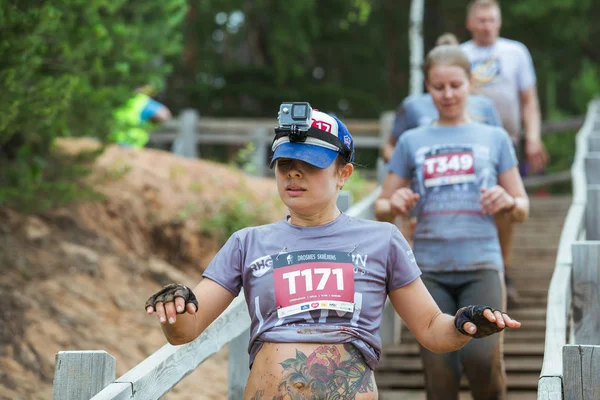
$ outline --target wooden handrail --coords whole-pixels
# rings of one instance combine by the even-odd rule
[[[571,342],[567,336],[567,330],[571,308],[571,284],[573,264],[572,245],[581,238],[585,227],[587,192],[587,186],[585,170],[585,160],[588,153],[588,140],[593,131],[600,116],[600,100],[590,102],[584,124],[578,132],[576,141],[577,145],[576,156],[571,168],[571,176],[573,188],[573,198],[561,233],[554,270],[548,292],[544,357],[543,364],[538,385],[538,400],[563,399],[563,346]]]

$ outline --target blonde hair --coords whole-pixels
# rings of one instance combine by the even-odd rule
[[[477,8],[487,8],[496,7],[500,12],[500,7],[498,2],[495,0],[471,0],[467,7],[467,15],[470,15],[473,10]]]
[[[423,69],[425,80],[428,80],[428,74],[432,68],[439,65],[458,66],[464,70],[469,79],[471,75],[471,71],[469,59],[462,49],[457,45],[442,45],[434,48],[428,54],[423,65]]]
[[[447,45],[459,45],[459,42],[457,38],[454,34],[450,33],[444,33],[437,38],[436,42],[436,46]]]

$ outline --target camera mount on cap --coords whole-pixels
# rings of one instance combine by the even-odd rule
[[[312,112],[313,110],[308,102],[285,102],[280,105],[278,116],[279,125],[275,129],[275,137],[273,143],[280,138],[287,136],[292,143],[304,143],[308,137],[312,137],[332,145],[339,149],[339,152],[347,163],[352,161],[353,151],[348,147],[335,135],[312,126]]]

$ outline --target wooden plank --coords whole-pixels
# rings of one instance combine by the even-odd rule
[[[588,138],[588,143],[589,151],[592,152],[600,152],[600,136],[592,136]]]
[[[387,390],[379,390],[379,400],[426,400],[426,395],[424,391],[420,390]],[[506,400],[536,400],[537,396],[535,391],[519,390],[510,390],[507,394]],[[470,392],[465,390],[459,393],[459,400],[474,400]]]
[[[527,342],[543,342],[545,338],[545,331],[542,329],[531,329],[529,326],[530,321],[524,320],[517,318],[523,324],[522,328],[514,330],[505,331],[504,338],[504,343]],[[402,338],[402,343],[416,343],[417,339],[410,332],[406,332]]]
[[[413,357],[409,358],[403,357],[395,357],[385,356],[380,362],[376,370],[378,372],[413,372],[418,372],[423,370],[422,361],[420,357]],[[542,366],[542,358],[539,356],[520,356],[518,357],[506,357],[505,360],[506,371],[511,373],[514,372],[532,372],[539,373]]]
[[[577,240],[578,240],[584,226],[585,216],[585,204],[577,204],[573,203],[570,207],[565,220],[561,234],[556,259],[557,264],[569,265],[572,263],[571,244]]]
[[[559,183],[570,182],[572,178],[570,169],[564,171],[556,172],[551,174],[543,175],[528,176],[523,178],[523,183],[526,188],[533,188],[539,186],[546,185],[550,185]]]
[[[192,109],[185,109],[179,116],[179,130],[177,137],[173,140],[172,147],[172,152],[177,155],[188,158],[198,158],[195,130],[198,119],[198,113]]]
[[[506,343],[504,346],[504,352],[505,356],[510,356],[514,355],[521,356],[535,356],[542,355],[544,350],[544,345],[541,343]],[[404,344],[402,343],[398,345],[384,346],[384,352],[388,355],[396,355],[419,356],[419,349],[417,343],[410,343]]]
[[[375,370],[375,377],[377,386],[387,390],[396,388],[401,389],[413,389],[424,388],[424,373],[379,373]],[[511,389],[528,389],[533,390],[537,389],[538,381],[538,372],[530,373],[519,372],[515,374],[507,374],[506,379],[507,386]],[[468,381],[464,375],[461,381],[461,389],[468,389]]]
[[[600,102],[594,101],[588,105],[588,109],[584,123],[576,137],[576,152],[574,161],[571,168],[573,180],[573,203],[580,204],[586,202],[586,181],[584,165],[585,165],[585,159],[588,154],[588,139],[591,135],[595,123],[599,117]]]
[[[587,194],[586,212],[585,216],[586,238],[588,240],[600,240],[600,185],[588,185]],[[600,176],[600,164],[598,164],[599,170],[595,172]]]
[[[574,242],[573,247],[573,278],[572,282],[573,304],[574,336],[576,344],[596,345],[600,345],[600,241],[585,241],[583,242]]]
[[[581,400],[596,400],[600,399],[600,346],[572,345],[566,345],[563,349],[564,371],[564,400],[574,399]]]
[[[555,268],[553,276],[548,293],[548,302],[546,320],[546,335],[543,366],[541,373],[541,377],[545,377],[562,376],[562,361],[561,348],[566,344],[567,324],[567,318],[570,310],[571,296],[571,268],[570,264],[558,264]]]
[[[115,379],[116,363],[115,358],[105,351],[61,351],[56,354],[55,368],[55,372],[53,384],[53,400],[71,400],[88,399],[97,394]]]
[[[588,153],[585,159],[585,165],[584,163],[585,168],[587,183],[589,185],[600,185],[600,152],[595,152],[593,153]]]
[[[250,329],[248,329],[236,338],[229,342],[228,349],[228,393],[228,400],[235,400],[242,399],[246,383],[249,376],[249,360],[248,347],[250,339]]]
[[[167,392],[201,363],[216,353],[228,343],[250,327],[250,319],[244,297],[242,292],[223,313],[193,342],[179,346],[165,345],[92,398],[92,400],[157,400]]]
[[[558,133],[567,133],[570,131],[575,131],[579,130],[582,126],[585,120],[585,116],[579,116],[574,118],[557,121],[545,121],[542,126],[541,131],[542,135],[550,135]]]
[[[206,132],[204,133],[196,133],[195,138],[196,143],[201,144],[209,144],[236,145],[243,146],[253,141],[252,134]],[[152,145],[163,145],[173,143],[180,134],[176,132],[169,133],[151,132],[149,142]],[[380,148],[381,143],[378,137],[359,135],[353,136],[354,142],[356,148],[371,148],[376,149]],[[272,136],[270,135],[265,138],[264,143],[266,145],[272,142]]]
[[[372,219],[374,215],[373,203],[379,196],[381,192],[381,188],[379,185],[374,191],[360,201],[354,205],[348,210],[346,214],[353,217],[359,218]]]
[[[563,400],[562,380],[561,377],[541,377],[538,384],[538,389],[537,400]]]

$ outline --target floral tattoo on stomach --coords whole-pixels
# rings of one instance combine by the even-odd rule
[[[352,344],[344,344],[344,349],[348,354],[343,361],[342,356],[336,345],[324,345],[320,346],[308,356],[302,352],[296,349],[296,356],[285,360],[280,363],[283,370],[283,376],[278,386],[279,395],[272,397],[272,400],[349,400],[354,399],[358,393],[368,393],[374,391],[374,387],[371,370],[365,362],[360,352]],[[264,390],[258,390],[250,400],[263,400]]]

